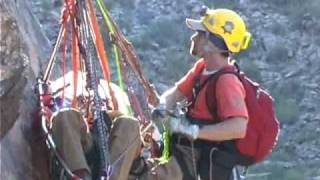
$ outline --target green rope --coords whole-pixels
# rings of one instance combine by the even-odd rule
[[[163,134],[164,148],[162,155],[163,154],[160,160],[160,163],[166,163],[169,161],[170,155],[170,134],[168,129],[166,127]],[[108,29],[111,33],[114,33],[115,31],[114,27],[111,21],[111,17],[109,16],[108,11],[105,5],[102,1],[103,0],[96,0],[99,8],[102,13],[103,16]],[[124,88],[124,85],[122,77],[122,74],[120,66],[120,53],[118,48],[114,43],[113,46],[113,54],[114,52],[117,68],[118,82],[120,87],[123,91]],[[128,107],[128,111],[133,115],[131,107]]]
[[[124,84],[122,76],[122,71],[120,67],[120,52],[118,48],[114,43],[112,46],[112,47],[115,58],[117,68],[118,84],[123,91],[124,89]],[[111,33],[114,33],[115,31],[115,27],[114,29],[113,25],[111,21],[111,18],[108,13],[108,11],[106,5],[101,1],[103,0],[97,0],[97,3],[100,10],[101,11],[108,29]]]
[[[164,147],[162,153],[162,157],[160,159],[160,164],[164,164],[168,162],[170,158],[170,146],[171,136],[169,131],[167,127],[164,126],[163,139]]]
[[[124,82],[122,76],[122,72],[120,64],[120,56],[121,56],[119,48],[114,44],[112,44],[112,48],[116,63],[117,70],[118,84],[120,88],[124,91],[125,87]],[[115,29],[111,20],[111,16],[110,18],[106,5],[105,5],[102,0],[97,0],[97,3],[100,10],[102,14],[107,27],[110,33],[114,33],[115,31]],[[128,115],[132,116],[133,115],[133,111],[130,105],[127,108]]]

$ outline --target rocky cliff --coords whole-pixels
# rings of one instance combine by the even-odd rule
[[[46,56],[44,49],[48,47],[48,41],[45,36],[41,36],[41,29],[25,1],[14,1],[0,0],[0,24],[1,28],[0,52],[1,57],[0,62],[0,132],[0,179],[46,179],[46,173],[47,173],[45,153],[41,139],[38,133],[32,127],[32,120],[29,115],[36,106],[36,102],[32,87],[35,82],[35,78],[39,71],[39,60]]]

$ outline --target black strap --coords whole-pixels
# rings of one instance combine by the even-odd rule
[[[201,74],[198,75],[194,78],[192,94],[192,100],[190,105],[189,108],[190,109],[194,108],[195,103],[196,99],[200,92],[211,79],[214,78],[217,72],[212,74],[201,84],[200,85]]]

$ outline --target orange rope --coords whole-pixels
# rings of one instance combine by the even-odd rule
[[[118,109],[118,103],[115,97],[115,94],[111,87],[109,82],[111,82],[111,76],[110,72],[109,63],[105,49],[102,35],[101,35],[98,22],[96,16],[95,10],[93,4],[91,0],[86,1],[88,2],[87,7],[88,5],[88,14],[90,18],[90,24],[92,31],[93,34],[92,37],[95,38],[95,44],[100,63],[101,64],[105,80],[107,80],[108,84],[108,88],[110,93],[113,109],[116,110]]]
[[[78,71],[80,68],[80,58],[79,53],[78,40],[76,36],[76,32],[73,32],[72,35],[72,60],[73,78],[73,97],[71,106],[75,108],[77,105],[77,99],[78,75]],[[74,23],[76,23],[75,21]]]
[[[72,50],[72,59],[73,79],[73,97],[71,102],[71,106],[74,107],[78,106],[77,105],[77,96],[78,76],[78,71],[80,67],[80,58],[78,42],[78,30],[76,24],[76,15],[75,17],[76,11],[76,1],[74,0],[65,0],[65,10],[64,14],[65,18],[64,17],[64,22],[67,23],[66,16],[67,18],[70,17],[73,29],[72,27],[72,44],[71,42]],[[63,77],[65,76],[65,72],[64,71]],[[65,26],[67,26],[66,23]]]
[[[61,104],[59,105],[63,105],[65,93],[66,79],[65,80],[66,66],[66,58],[68,46],[67,48],[68,33],[66,33],[65,33],[63,38],[62,55],[62,68],[63,82],[63,86],[61,98]],[[67,32],[67,22],[64,22],[65,30]]]
[[[90,18],[90,24],[92,31],[93,29],[94,37],[92,38],[96,38],[94,40],[97,51],[97,53],[99,57],[100,62],[102,66],[104,76],[107,81],[110,82],[111,78],[109,66],[109,63],[105,49],[103,40],[102,36],[100,32],[99,26],[97,20],[95,11],[91,0],[88,0],[88,14]]]

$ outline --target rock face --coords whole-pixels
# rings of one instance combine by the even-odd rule
[[[0,110],[0,163],[0,179],[47,179],[46,157],[45,152],[38,133],[32,129],[32,119],[29,114],[36,106],[36,98],[33,93],[32,88],[35,82],[35,78],[40,69],[39,63],[41,57],[45,57],[45,53],[44,49],[48,49],[48,42],[41,32],[40,27],[34,20],[26,1],[20,0],[15,1],[5,0],[0,0],[0,37]]]

